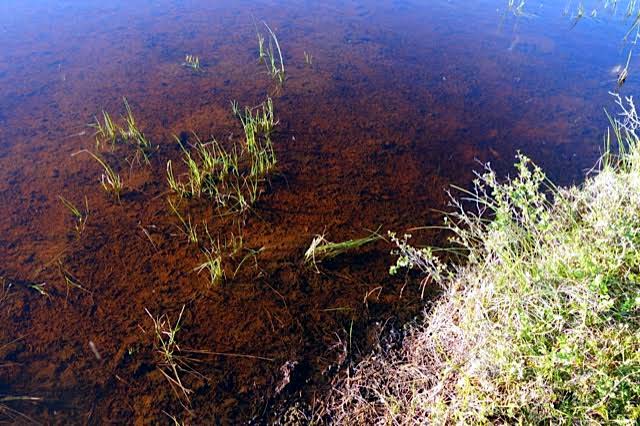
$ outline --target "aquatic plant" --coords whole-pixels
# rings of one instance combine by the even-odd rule
[[[219,240],[214,241],[205,226],[206,233],[209,240],[209,246],[201,248],[206,260],[194,269],[198,274],[204,270],[208,271],[209,275],[210,285],[213,287],[219,285],[225,277],[225,272],[223,266],[223,251]]]
[[[272,78],[276,80],[282,85],[286,79],[286,75],[283,57],[279,42],[277,36],[271,29],[266,22],[263,21],[264,26],[266,27],[270,35],[268,49],[265,53],[267,60],[265,63],[268,72]],[[274,52],[274,44],[278,52],[278,56],[277,58]]]
[[[106,192],[113,194],[117,201],[120,201],[120,195],[123,189],[123,185],[122,180],[117,172],[103,159],[99,155],[87,150],[82,150],[72,155],[75,155],[81,153],[87,153],[97,162],[101,165],[103,172],[101,175],[101,185]]]
[[[275,119],[272,100],[268,98],[264,103],[255,108],[246,107],[241,113],[237,103],[232,101],[232,110],[241,122],[244,133],[244,143],[239,147],[234,141],[228,149],[215,139],[204,142],[195,134],[193,142],[186,146],[176,137],[175,138],[181,149],[183,162],[186,167],[186,173],[179,177],[175,174],[172,161],[167,161],[167,181],[171,190],[182,198],[197,198],[206,197],[214,201],[216,207],[233,212],[247,211],[258,199],[261,192],[260,185],[273,170],[277,163],[275,152],[271,139],[272,132],[277,123]]]
[[[95,131],[94,135],[96,139],[96,144],[99,148],[103,141],[108,141],[113,144],[115,144],[117,140],[119,134],[119,130],[118,126],[114,122],[109,113],[103,110],[102,115],[103,120],[102,122],[96,117],[94,117],[94,123],[90,124],[90,127],[94,127]]]
[[[87,197],[84,197],[84,210],[82,211],[70,201],[60,195],[58,197],[63,204],[71,213],[75,220],[74,228],[79,236],[84,231],[90,212]]]
[[[477,175],[473,191],[464,191],[462,197],[473,202],[473,210],[463,208],[462,200],[451,200],[456,209],[444,222],[456,252],[466,253],[464,261],[452,263],[439,255],[435,249],[411,247],[407,237],[392,236],[398,260],[392,272],[408,267],[423,273],[422,286],[441,286],[443,293],[420,322],[408,327],[402,348],[368,356],[339,385],[327,405],[332,421],[338,424],[366,423],[371,424],[636,424],[640,418],[640,289],[638,285],[640,262],[640,144],[634,128],[638,118],[631,100],[625,111],[611,122],[619,151],[607,151],[599,163],[599,172],[591,176],[579,187],[559,188],[553,185],[538,166],[519,154],[514,178],[502,182],[489,167]],[[612,147],[607,133],[607,148]]]
[[[182,64],[182,66],[185,66],[197,71],[201,70],[201,65],[200,60],[198,56],[188,54],[188,55],[185,56],[185,60]]]
[[[145,163],[149,164],[149,157],[153,149],[153,145],[140,129],[137,124],[131,108],[126,98],[127,97],[123,97],[123,101],[126,113],[122,118],[125,122],[125,126],[121,126],[115,122],[106,111],[102,111],[102,121],[96,118],[94,122],[89,126],[96,129],[94,136],[96,137],[96,145],[99,149],[104,142],[109,142],[113,147],[118,143],[125,143],[132,146],[136,149],[134,160],[139,162],[142,158]]]
[[[64,281],[66,289],[66,298],[68,298],[71,289],[74,288],[84,292],[90,294],[91,292],[82,286],[77,278],[70,272],[66,269],[62,261],[63,260],[58,260],[58,269],[60,274]]]
[[[149,163],[149,156],[152,149],[152,145],[151,143],[140,130],[136,124],[136,122],[129,104],[126,98],[123,99],[126,111],[125,120],[127,127],[126,129],[122,128],[119,129],[121,135],[124,140],[130,142],[136,149],[136,155],[142,157],[146,163]],[[139,161],[139,157],[135,158]]]
[[[382,238],[377,232],[365,237],[356,239],[352,239],[336,243],[328,241],[323,234],[314,237],[309,247],[304,254],[304,259],[306,263],[315,264],[320,261],[336,257],[349,251],[355,250],[367,244],[377,241]]]
[[[187,237],[189,242],[194,244],[198,244],[199,240],[196,225],[192,225],[192,221],[190,216],[187,216],[187,219],[184,218],[170,198],[168,198],[167,201],[172,211],[180,221],[182,225],[181,229]]]
[[[166,313],[158,317],[153,317],[145,307],[145,311],[151,319],[153,323],[155,337],[154,346],[155,351],[158,355],[157,365],[159,370],[169,383],[174,393],[184,407],[190,404],[190,397],[192,390],[186,387],[183,383],[181,377],[183,373],[190,374],[198,374],[188,363],[189,358],[183,355],[177,340],[177,335],[180,330],[180,324],[186,306],[183,306],[177,320],[173,326]]]
[[[305,62],[308,66],[312,66],[313,64],[313,56],[309,53],[305,51],[304,52],[304,58]]]
[[[264,63],[266,55],[265,52],[264,45],[264,41],[265,41],[264,37],[261,33],[257,32],[258,45],[259,49],[258,60],[259,63]]]

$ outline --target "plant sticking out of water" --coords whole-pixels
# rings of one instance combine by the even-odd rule
[[[28,287],[40,294],[42,296],[49,298],[49,294],[45,289],[46,283],[33,283],[28,285]]]
[[[58,197],[65,207],[67,208],[74,218],[75,222],[74,227],[78,236],[81,235],[85,228],[90,212],[86,195],[84,201],[84,210],[80,210],[75,204],[60,195]]]
[[[263,35],[259,32],[257,32],[258,45],[259,49],[258,58],[258,62],[261,64],[265,62],[265,58],[266,56],[265,52],[264,43],[265,40]]]
[[[84,292],[91,294],[91,292],[82,286],[77,278],[70,272],[65,267],[62,260],[58,260],[58,268],[61,275],[64,281],[66,288],[66,298],[68,299],[69,294],[71,289],[74,288]]]
[[[274,80],[278,81],[280,85],[284,84],[286,77],[284,62],[283,57],[277,36],[271,29],[266,22],[263,21],[264,26],[266,27],[270,35],[268,47],[265,53],[267,60],[265,63],[268,72]],[[278,57],[276,57],[274,50],[274,44],[278,54]]]
[[[631,58],[632,52],[630,49],[627,61],[625,66],[620,72],[617,78],[617,85],[619,89],[625,82],[629,74],[629,66]]]
[[[157,365],[159,370],[167,380],[176,396],[185,408],[190,404],[190,397],[192,390],[183,385],[182,374],[193,374],[200,376],[189,364],[190,357],[183,355],[176,338],[180,328],[180,324],[186,306],[183,306],[176,322],[172,325],[168,315],[164,314],[154,318],[149,311],[145,308],[146,313],[151,319],[153,323],[155,336],[154,348],[158,358]]]
[[[304,52],[304,57],[305,63],[309,66],[313,66],[313,55],[305,51]]]
[[[119,134],[119,130],[118,126],[114,122],[109,113],[103,110],[102,113],[102,122],[96,117],[94,118],[94,122],[89,126],[95,129],[96,144],[99,148],[103,141],[108,141],[113,144],[115,144],[117,140]]]
[[[306,263],[315,265],[318,261],[320,261],[332,258],[350,251],[358,249],[367,244],[377,241],[382,238],[377,232],[375,232],[366,237],[348,240],[336,243],[327,240],[324,234],[315,236],[304,255],[304,259]]]
[[[139,161],[141,155],[146,163],[149,163],[149,155],[152,149],[152,144],[138,127],[129,104],[126,98],[123,99],[126,111],[126,116],[124,117],[126,124],[126,129],[122,128],[119,129],[122,138],[132,144],[136,149],[136,157]]]
[[[103,172],[101,176],[101,185],[105,191],[111,193],[119,203],[121,193],[123,189],[123,183],[119,174],[102,158],[99,155],[87,150],[82,150],[72,155],[75,155],[83,152],[88,154],[101,165]]]
[[[123,118],[125,125],[121,126],[116,123],[106,111],[102,111],[102,122],[97,117],[91,126],[96,130],[95,134],[97,147],[101,147],[104,142],[110,143],[113,147],[118,143],[125,143],[134,147],[136,151],[134,159],[139,162],[142,158],[145,163],[149,164],[149,157],[153,148],[151,143],[138,126],[127,99],[123,97],[126,114]]]
[[[269,97],[267,101],[257,108],[253,109],[246,107],[243,115],[237,114],[240,120],[244,131],[245,136],[246,148],[251,160],[251,176],[261,177],[267,175],[275,166],[277,162],[271,139],[271,134],[277,122],[275,121],[272,101]]]
[[[219,240],[220,239],[214,240],[209,233],[209,232],[205,225],[205,229],[209,242],[209,246],[201,248],[206,260],[193,270],[199,273],[205,270],[209,273],[210,286],[214,287],[220,284],[224,279],[226,275],[223,266],[223,248]]]
[[[187,237],[189,242],[193,244],[198,244],[199,240],[197,230],[197,225],[192,225],[191,217],[187,215],[187,219],[185,220],[184,216],[181,214],[175,205],[169,197],[167,200],[171,210],[176,216],[178,218],[182,225],[181,229]]]
[[[191,68],[192,70],[199,71],[201,70],[201,65],[200,60],[198,56],[188,54],[188,55],[185,56],[185,60],[182,64],[182,66],[185,66]]]
[[[171,160],[167,164],[167,179],[170,189],[182,198],[197,198],[206,197],[214,201],[217,208],[233,212],[241,212],[250,209],[258,199],[261,192],[261,184],[275,167],[277,161],[271,138],[273,130],[277,123],[274,117],[273,103],[270,98],[255,109],[247,107],[242,112],[236,102],[232,102],[232,110],[239,119],[243,128],[244,136],[244,143],[239,145],[234,142],[228,149],[214,139],[204,143],[194,134],[195,141],[186,146],[176,137],[183,154],[182,159],[187,172],[180,176],[176,175]]]

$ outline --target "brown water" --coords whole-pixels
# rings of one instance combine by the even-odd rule
[[[544,167],[557,183],[578,182],[598,157],[606,121],[602,106],[613,108],[608,92],[616,87],[611,68],[626,61],[626,47],[622,40],[629,23],[605,10],[573,27],[570,16],[563,16],[564,2],[527,3],[528,16],[514,16],[501,1],[282,1],[50,1],[4,1],[0,6],[0,278],[0,420],[51,424],[170,423],[169,414],[189,424],[270,422],[292,401],[312,402],[341,368],[378,345],[378,332],[389,333],[420,312],[423,304],[416,279],[388,276],[390,245],[380,242],[320,265],[319,272],[303,264],[303,255],[314,235],[324,233],[334,242],[365,235],[372,229],[397,230],[437,223],[450,184],[468,186],[480,162],[487,162],[506,175],[519,149]],[[229,259],[227,280],[212,289],[205,274],[193,271],[203,260],[200,249],[188,244],[167,204],[166,161],[180,164],[180,150],[172,135],[198,134],[224,141],[240,138],[242,131],[229,106],[232,99],[243,105],[256,105],[272,96],[279,125],[272,138],[280,163],[258,203],[247,214],[221,217],[207,200],[183,200],[182,209],[222,239],[242,233],[245,251],[258,252],[233,273],[239,259]],[[158,148],[149,165],[127,164],[127,147],[100,152],[122,175],[126,188],[119,204],[100,188],[100,166],[87,155],[71,155],[96,146],[88,123],[103,109],[119,117],[126,96],[143,131]],[[197,374],[181,373],[184,386],[192,390],[189,403],[177,396],[159,368],[151,317],[166,314],[174,321],[185,307],[177,342]],[[256,26],[264,19],[275,30],[283,50],[288,79],[280,88],[257,62]],[[85,232],[77,238],[70,214],[59,201],[58,194],[80,205],[86,195],[91,212]],[[202,73],[181,66],[186,53],[200,56]],[[416,240],[438,244],[443,239],[437,233],[417,232]],[[61,269],[72,275],[82,289],[66,286]],[[633,71],[622,92],[634,93]],[[290,384],[286,384],[287,362],[295,363]],[[305,64],[304,51],[313,54],[313,65]],[[4,396],[39,399],[4,401]],[[47,297],[30,286],[42,284]]]

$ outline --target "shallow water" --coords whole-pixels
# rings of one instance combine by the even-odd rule
[[[510,172],[517,150],[531,156],[558,183],[578,182],[599,157],[607,121],[602,107],[615,110],[609,91],[616,89],[614,67],[625,64],[629,47],[622,40],[631,23],[598,2],[584,5],[588,15],[598,5],[598,15],[573,22],[577,6],[558,1],[526,3],[523,16],[506,9],[506,1],[234,1],[84,1],[5,1],[0,4],[0,278],[0,395],[39,397],[38,401],[10,401],[4,405],[42,423],[169,422],[168,414],[191,423],[269,422],[292,400],[312,402],[340,369],[380,344],[377,336],[398,329],[423,307],[416,278],[389,277],[390,246],[380,242],[311,269],[301,259],[314,234],[336,241],[362,236],[375,229],[400,231],[437,222],[450,184],[468,186],[481,163],[490,162],[503,176]],[[279,123],[273,138],[279,164],[257,205],[247,214],[220,217],[208,201],[184,200],[180,208],[223,240],[242,234],[247,261],[227,259],[227,280],[211,289],[206,274],[193,271],[202,261],[201,251],[186,241],[167,205],[166,161],[180,164],[180,150],[172,135],[212,135],[221,141],[237,140],[243,131],[231,113],[230,100],[255,106],[271,95]],[[123,114],[122,97],[126,96],[143,131],[158,148],[148,165],[125,162],[133,154],[124,147],[100,152],[123,176],[126,188],[119,204],[100,189],[100,166],[87,155],[71,155],[96,146],[88,123],[104,109],[116,116]],[[192,391],[188,403],[177,395],[159,369],[151,317],[167,314],[173,323],[185,307],[177,340],[197,374],[181,373],[184,385]],[[257,62],[256,29],[263,19],[275,30],[283,50],[288,79],[280,88]],[[91,214],[80,238],[73,233],[73,221],[57,195],[81,205],[86,195]],[[636,59],[631,57],[629,79],[620,92],[636,93]],[[202,73],[181,66],[186,53],[200,56]],[[415,231],[416,241],[441,244],[441,234]],[[0,419],[17,415],[0,404]],[[313,54],[313,65],[305,64],[304,51]],[[64,274],[83,287],[66,286]],[[44,283],[45,297],[31,287]]]

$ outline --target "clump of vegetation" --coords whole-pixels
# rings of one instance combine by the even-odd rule
[[[182,64],[182,66],[185,66],[197,71],[201,70],[201,65],[200,60],[198,56],[188,54],[188,55],[185,56],[185,60]]]
[[[214,139],[204,143],[195,135],[195,141],[186,148],[176,136],[183,153],[183,161],[187,169],[186,178],[181,179],[175,175],[171,160],[167,164],[167,181],[172,191],[180,197],[193,198],[206,197],[213,200],[217,208],[233,212],[247,211],[258,199],[261,192],[260,185],[275,167],[277,162],[271,138],[272,131],[277,123],[274,117],[273,104],[270,97],[265,103],[254,109],[248,107],[241,113],[236,103],[232,103],[234,112],[239,118],[244,131],[244,143],[240,145],[233,143],[230,148],[226,148]]]
[[[380,235],[376,233],[373,233],[366,237],[356,239],[352,239],[336,243],[328,241],[324,235],[316,235],[304,255],[305,262],[309,264],[315,264],[320,261],[330,259],[350,251],[358,249],[365,245],[381,239]]]
[[[122,127],[114,121],[108,112],[102,110],[102,121],[96,117],[91,125],[95,130],[96,146],[99,148],[106,142],[110,143],[112,147],[119,143],[127,144],[131,146],[135,149],[134,160],[138,162],[142,159],[145,163],[149,163],[149,157],[153,149],[153,145],[140,129],[137,124],[130,106],[126,98],[123,98],[126,114],[122,117],[125,123]]]
[[[219,239],[218,240],[214,240],[209,233],[207,229],[206,231],[209,241],[209,246],[201,248],[206,260],[194,269],[199,273],[205,270],[209,273],[209,277],[211,286],[216,286],[220,284],[226,276],[223,264],[223,255],[224,251]]]
[[[544,172],[524,156],[518,156],[516,177],[501,183],[489,167],[475,180],[475,189],[463,197],[477,208],[473,211],[462,208],[462,202],[453,201],[457,211],[447,216],[445,224],[452,234],[452,242],[466,254],[463,265],[453,265],[436,256],[434,250],[411,247],[407,237],[393,237],[399,257],[392,273],[401,268],[415,268],[424,274],[423,286],[430,282],[442,286],[443,293],[422,322],[411,327],[401,350],[367,357],[351,375],[339,384],[329,405],[333,420],[340,424],[603,424],[637,424],[640,418],[640,206],[640,138],[635,134],[640,122],[630,99],[630,107],[612,122],[620,153],[604,155],[597,175],[591,176],[579,187],[557,188],[546,179]]]
[[[307,64],[309,66],[313,66],[313,55],[305,51],[304,52],[304,56],[305,64]]]
[[[191,366],[189,362],[189,357],[183,353],[177,341],[177,335],[180,329],[180,323],[185,309],[184,305],[176,321],[172,326],[169,317],[165,314],[158,317],[153,317],[149,311],[144,309],[153,322],[155,338],[154,347],[158,357],[157,365],[159,370],[167,380],[175,394],[185,408],[190,404],[190,399],[192,391],[183,384],[182,377],[185,374],[191,374],[200,375]]]
[[[82,210],[70,201],[60,195],[58,197],[63,204],[69,211],[72,215],[74,219],[74,227],[76,232],[78,236],[82,234],[85,228],[90,212],[87,197],[84,197],[84,209]]]
[[[179,211],[177,207],[172,200],[168,197],[167,201],[171,210],[174,214],[179,220],[182,226],[181,229],[187,238],[190,243],[195,244],[199,244],[199,239],[197,231],[197,225],[193,225],[192,222],[191,216],[184,217]]]
[[[285,67],[282,53],[278,39],[275,33],[271,29],[265,21],[263,24],[269,33],[269,38],[268,47],[265,51],[264,44],[264,38],[258,31],[259,55],[259,61],[264,62],[267,69],[268,74],[281,85],[285,83],[286,77]],[[277,51],[278,56],[276,57],[274,46]]]
[[[88,154],[99,163],[103,170],[100,181],[103,188],[106,192],[110,192],[119,203],[120,200],[120,196],[123,189],[123,183],[119,174],[101,157],[99,155],[87,150],[82,150],[75,154],[83,153],[83,152]]]

